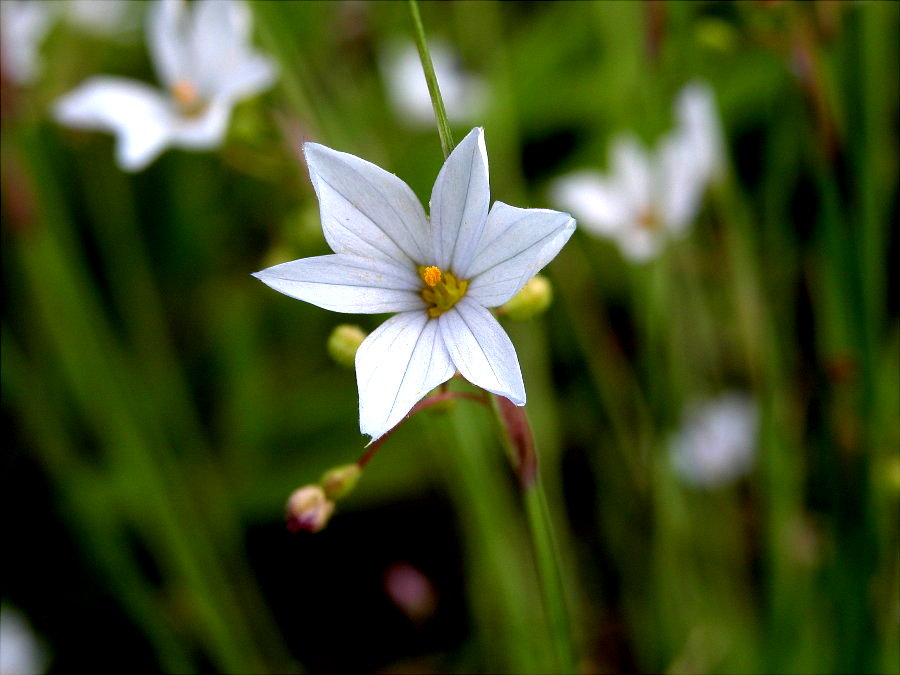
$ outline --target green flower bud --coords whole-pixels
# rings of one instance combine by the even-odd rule
[[[360,467],[357,463],[344,465],[335,467],[327,471],[323,476],[321,480],[321,484],[324,489],[325,494],[329,499],[336,500],[345,496],[351,492],[355,487],[358,481],[362,471]]]
[[[327,349],[331,357],[340,365],[350,368],[354,368],[356,352],[362,342],[366,337],[366,333],[358,326],[346,324],[341,324],[334,329],[328,339]]]
[[[521,321],[533,318],[546,310],[551,305],[553,294],[552,285],[548,279],[540,275],[536,275],[511,299],[498,309],[498,313],[516,321]]]
[[[289,498],[286,507],[286,522],[288,530],[293,533],[301,531],[307,531],[313,533],[321,531],[327,524],[335,508],[334,502],[328,499],[323,489],[318,485],[308,485],[295,490]]]

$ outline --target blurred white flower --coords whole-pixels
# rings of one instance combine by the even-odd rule
[[[66,0],[67,19],[81,30],[94,34],[108,36],[115,36],[137,27],[132,11],[140,6],[131,0]]]
[[[416,46],[410,41],[397,41],[390,43],[383,49],[380,60],[382,75],[386,85],[388,97],[398,117],[410,125],[433,127],[435,120],[432,103]],[[468,122],[481,117],[487,98],[487,89],[483,80],[462,70],[457,56],[447,44],[435,40],[429,46],[432,62],[440,87],[448,119],[454,123]]]
[[[4,606],[0,610],[0,675],[35,675],[46,671],[48,660],[46,652],[40,641],[34,634],[26,618],[18,611],[10,607]]]
[[[678,475],[688,484],[701,487],[716,487],[725,485],[748,472],[753,465],[757,444],[758,419],[756,405],[747,395],[732,392],[724,394],[715,399],[695,404],[689,408],[682,420],[681,426],[670,444],[670,459]]]
[[[574,214],[589,232],[615,240],[625,257],[634,261],[645,261],[657,255],[667,241],[685,233],[696,218],[708,181],[722,169],[722,146],[721,133],[708,86],[692,83],[682,90],[676,106],[679,127],[662,138],[655,151],[649,151],[633,134],[622,134],[613,139],[610,149],[610,167],[607,173],[585,170],[558,179],[551,187],[553,199]]]
[[[266,89],[274,82],[276,71],[273,62],[252,50],[250,43],[251,19],[248,8],[235,0],[196,0],[188,9],[182,0],[156,0],[150,8],[148,39],[157,74],[166,88],[164,92],[140,82],[109,76],[94,76],[56,102],[54,113],[60,123],[79,128],[107,130],[117,136],[116,154],[119,165],[128,172],[143,169],[168,146],[197,149],[210,149],[219,145],[225,136],[232,109],[236,102]]]
[[[1,0],[0,5],[0,60],[4,75],[17,84],[28,84],[34,81],[40,70],[38,52],[41,44],[51,26],[53,15],[53,3],[45,0]]]
[[[360,430],[376,440],[401,421],[414,405],[436,386],[450,379],[457,370],[474,385],[503,396],[520,406],[525,404],[525,390],[515,350],[508,336],[487,308],[496,307],[511,299],[537,272],[553,259],[574,231],[575,222],[568,214],[542,209],[519,209],[497,201],[489,211],[488,163],[482,128],[472,129],[446,160],[434,184],[429,219],[412,190],[397,177],[362,159],[309,142],[304,146],[309,172],[319,200],[324,235],[335,254],[286,262],[254,274],[277,291],[339,313],[397,313],[362,341],[355,358],[359,394]]]

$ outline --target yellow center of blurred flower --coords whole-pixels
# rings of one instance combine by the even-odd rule
[[[172,86],[170,94],[184,115],[195,115],[199,113],[204,109],[205,105],[199,96],[196,87],[189,80],[180,80]]]
[[[640,213],[638,217],[638,225],[643,228],[651,232],[655,232],[659,228],[660,222],[658,215],[655,210],[651,208],[647,208]]]
[[[450,272],[442,272],[437,266],[419,266],[419,274],[425,285],[420,294],[429,306],[427,310],[430,317],[435,318],[452,308],[465,294],[468,286],[468,281],[460,281]]]

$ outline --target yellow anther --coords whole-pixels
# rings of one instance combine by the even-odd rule
[[[465,295],[469,282],[465,280],[459,280],[449,271],[444,273],[436,266],[423,267],[419,266],[418,272],[425,285],[420,292],[421,297],[428,303],[428,313],[430,317],[435,318],[450,309]]]
[[[195,104],[197,100],[197,89],[189,80],[180,80],[171,87],[171,94],[174,100],[181,106],[185,108],[189,108]]]
[[[638,222],[639,226],[651,232],[655,232],[659,227],[660,223],[658,215],[653,208],[646,208],[638,215]]]
[[[442,274],[440,269],[434,265],[423,269],[421,273],[422,280],[430,287],[433,287],[441,281]]]

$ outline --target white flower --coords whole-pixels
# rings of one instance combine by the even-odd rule
[[[27,620],[19,611],[4,605],[0,611],[0,675],[33,675],[46,671],[48,658],[45,650],[39,639],[35,636]]]
[[[517,357],[511,341],[487,308],[496,307],[511,299],[540,269],[553,259],[575,229],[575,222],[568,214],[542,209],[520,209],[497,201],[489,211],[488,163],[482,128],[475,128],[458,144],[442,168],[432,189],[430,221],[412,190],[399,178],[362,159],[312,143],[305,144],[305,155],[318,199],[325,238],[335,254],[287,262],[254,274],[279,292],[333,311],[352,313],[397,313],[366,338],[356,353],[361,432],[376,439],[395,426],[424,395],[459,372],[474,385],[503,396],[517,405],[525,405],[525,392]]]
[[[622,134],[613,140],[610,150],[610,171],[605,175],[596,171],[580,171],[561,178],[551,186],[554,200],[571,211],[588,231],[615,240],[628,260],[644,261],[657,255],[667,241],[685,233],[697,215],[708,181],[722,169],[722,139],[709,88],[693,82],[682,90],[675,108],[680,126],[662,138],[655,152],[648,151],[632,134]]]
[[[757,440],[757,411],[754,402],[744,394],[726,393],[713,400],[694,404],[684,416],[681,427],[670,445],[670,457],[674,468],[685,482],[693,486],[714,487],[724,485],[745,474],[753,464]]]
[[[233,104],[269,87],[274,82],[275,66],[270,60],[253,51],[250,46],[251,17],[246,6],[234,0],[196,0],[188,11],[183,0],[158,0],[151,6],[148,33],[150,49],[159,78],[167,89],[165,93],[140,82],[109,76],[94,76],[59,100],[54,107],[57,120],[69,126],[110,131],[117,136],[116,159],[123,169],[134,171],[144,168],[168,146],[209,150],[220,144],[225,134]]]
[[[110,36],[115,36],[135,28],[137,22],[132,20],[131,11],[137,6],[130,0],[66,0],[67,18],[81,30],[99,35]]]
[[[0,57],[4,75],[17,84],[28,84],[36,78],[40,69],[38,50],[51,25],[53,16],[53,6],[51,2],[40,0],[1,0],[0,5]]]
[[[412,125],[433,127],[435,120],[432,103],[416,46],[411,41],[389,43],[382,53],[380,62],[389,100],[400,118]],[[461,69],[456,54],[443,42],[435,41],[428,44],[435,73],[439,83],[447,115],[451,122],[465,122],[480,117],[486,102],[486,86],[482,79],[466,73]]]

